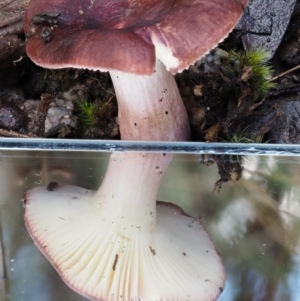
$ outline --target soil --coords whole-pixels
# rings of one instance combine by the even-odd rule
[[[277,29],[273,26],[273,31],[262,32],[261,28],[265,29],[268,22],[257,17],[255,26],[259,28],[256,39],[250,40],[247,26],[253,30],[253,23],[244,20],[217,49],[182,73],[175,76],[189,116],[192,133],[192,141],[225,142],[300,143],[300,96],[300,71],[296,70],[278,78],[275,87],[262,93],[252,77],[251,67],[240,64],[241,58],[236,55],[234,60],[228,60],[228,53],[241,53],[253,43],[252,47],[259,48],[259,40],[269,38],[271,46],[268,50],[272,58],[269,62],[276,76],[300,64],[300,0],[297,0],[287,30],[278,29],[282,34],[272,36]],[[2,0],[0,7],[0,137],[31,137],[105,139],[120,139],[117,116],[117,104],[112,84],[109,75],[105,73],[73,69],[47,70],[34,65],[25,54],[25,37],[22,31],[22,20],[28,0]],[[7,19],[7,8],[15,13]],[[280,0],[276,0],[277,5],[276,10],[280,10]],[[294,7],[294,1],[290,0],[290,7]],[[252,10],[251,20],[255,18]]]

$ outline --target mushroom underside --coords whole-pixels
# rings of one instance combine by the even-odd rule
[[[74,290],[92,300],[130,301],[177,300],[201,301],[208,300],[215,300],[223,289],[225,277],[222,263],[207,233],[198,219],[187,216],[176,204],[157,202],[157,225],[154,231],[141,227],[138,221],[126,220],[126,210],[123,217],[114,220],[112,212],[101,212],[101,205],[93,198],[96,192],[73,186],[59,186],[50,192],[46,187],[39,187],[27,192],[24,198],[25,210],[25,221],[29,232],[41,251],[49,260],[59,273],[64,281]]]

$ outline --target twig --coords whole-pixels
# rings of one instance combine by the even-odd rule
[[[280,96],[287,94],[294,93],[299,93],[300,89],[300,85],[298,84],[291,87],[285,87],[271,92],[266,95],[260,102],[256,103],[249,107],[248,111],[247,116],[258,107],[264,103],[264,102],[270,98]]]
[[[299,69],[300,69],[300,65],[296,66],[276,76],[267,81],[267,82],[271,82],[277,80],[277,79],[282,77],[283,76],[295,71]]]
[[[40,136],[44,136],[45,132],[45,122],[47,115],[47,114],[49,107],[50,104],[53,99],[52,95],[48,93],[42,93],[41,97],[41,101],[38,108],[34,121],[35,126],[34,127],[31,132],[35,135]]]
[[[264,103],[266,99],[267,99],[269,95],[268,95],[264,97],[261,101],[256,103],[249,107],[247,114],[247,116],[251,114],[249,113],[251,113],[257,108]]]
[[[32,134],[21,134],[17,132],[10,130],[8,130],[0,129],[0,137],[18,138],[41,138],[37,136]]]
[[[115,94],[111,95],[105,103],[104,105],[106,105],[106,106],[110,104],[112,100],[115,96]]]

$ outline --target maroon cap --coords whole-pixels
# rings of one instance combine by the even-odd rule
[[[154,70],[156,57],[161,60],[172,73],[182,71],[201,57],[223,40],[234,27],[244,10],[247,0],[150,0],[137,1],[133,0],[51,0],[31,0],[26,13],[24,28],[28,38],[26,50],[29,56],[35,63],[44,67],[53,68],[71,67],[105,71],[115,70],[139,74],[151,74]]]

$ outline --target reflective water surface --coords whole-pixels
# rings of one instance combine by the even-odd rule
[[[300,171],[300,156],[236,156],[175,154],[167,170],[158,194],[158,200],[165,202],[172,202],[180,207],[189,215],[202,221],[222,259],[226,272],[226,284],[218,301],[300,301]],[[57,273],[40,252],[31,239],[25,226],[23,216],[24,210],[21,198],[26,191],[34,187],[47,185],[51,182],[75,185],[94,190],[98,189],[104,177],[109,159],[110,153],[30,151],[7,151],[1,151],[0,167],[0,300],[7,301],[72,301],[87,300],[67,287]]]

